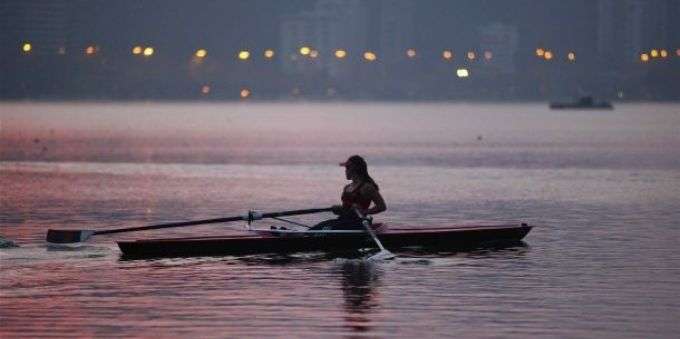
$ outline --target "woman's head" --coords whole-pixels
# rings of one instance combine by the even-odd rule
[[[358,178],[368,177],[367,163],[361,156],[357,155],[351,155],[345,162],[341,163],[341,166],[344,166],[346,170],[346,176],[349,181],[355,178],[360,177]]]
[[[345,172],[347,180],[351,180],[358,179],[365,180],[373,184],[378,187],[374,180],[369,176],[368,171],[367,164],[363,157],[356,155],[352,155],[344,162],[339,165],[346,167],[345,168]]]

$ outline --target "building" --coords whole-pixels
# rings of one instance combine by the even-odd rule
[[[480,41],[479,48],[480,57],[485,63],[482,69],[485,72],[496,73],[508,75],[513,75],[516,71],[516,55],[518,51],[519,41],[518,27],[501,23],[494,23],[489,25],[481,27],[479,30]]]
[[[669,48],[671,33],[671,24],[669,10],[677,7],[672,0],[649,1],[643,0],[599,0],[598,8],[597,51],[601,64],[614,66],[614,68],[624,67],[628,64],[639,62],[642,53],[654,49]]]
[[[414,46],[415,38],[415,24],[414,20],[415,2],[411,1],[397,0],[383,0],[379,2],[378,14],[376,15],[379,29],[378,35],[379,39],[378,45],[378,51],[382,61],[389,65],[405,61],[407,49],[413,48],[417,52],[419,46]]]
[[[346,71],[346,67],[356,61],[368,47],[368,35],[369,11],[368,0],[318,0],[311,10],[282,18],[281,25],[281,36],[282,68],[284,72],[302,74],[312,72],[321,72],[332,77],[340,76]],[[338,50],[345,51],[341,58],[335,55]],[[308,50],[300,50],[306,46]]]

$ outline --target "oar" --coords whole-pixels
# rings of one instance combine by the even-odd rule
[[[266,213],[261,213],[250,211],[246,215],[220,218],[168,223],[145,226],[115,229],[101,230],[57,230],[49,229],[46,237],[46,241],[52,243],[75,243],[84,241],[94,235],[118,233],[168,228],[208,224],[215,223],[221,223],[245,220],[249,222],[265,218],[272,218],[295,215],[309,214],[332,211],[332,208],[318,208],[316,209],[311,209],[295,210]]]
[[[396,256],[385,248],[377,237],[373,230],[371,229],[369,221],[363,216],[359,210],[355,206],[354,210],[358,217],[362,220],[362,224],[373,240],[378,246],[381,251],[367,259],[370,261],[383,260],[387,260],[394,259]]]

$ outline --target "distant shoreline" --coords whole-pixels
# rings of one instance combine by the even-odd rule
[[[477,100],[473,99],[467,100],[426,99],[420,100],[393,100],[371,99],[339,99],[335,100],[311,98],[297,99],[248,99],[244,100],[214,99],[161,99],[157,98],[147,99],[113,99],[79,98],[68,99],[46,98],[30,98],[24,99],[0,98],[0,103],[5,104],[36,103],[95,104],[99,103],[104,104],[118,103],[122,104],[129,103],[135,104],[144,103],[240,103],[288,104],[307,103],[319,104],[328,103],[335,104],[339,103],[354,104],[388,104],[392,103],[403,104],[428,104],[432,103],[436,104],[441,103],[464,104],[496,104],[500,103],[521,104],[547,104],[554,100],[569,100],[574,98],[559,97],[555,98],[540,100],[534,99],[517,99]],[[664,99],[656,100],[646,99],[628,100],[616,99],[607,100],[613,103],[621,103],[625,104],[630,103],[636,104],[653,103],[680,103],[680,98],[676,99]]]

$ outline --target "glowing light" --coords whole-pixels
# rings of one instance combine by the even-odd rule
[[[545,51],[544,56],[545,60],[549,60],[548,61],[553,59],[554,55],[553,56],[553,52],[549,51]]]
[[[476,58],[476,54],[472,51],[468,51],[470,52],[467,52],[467,58],[472,61],[473,60]]]
[[[415,50],[416,49],[408,49],[406,52],[407,57],[410,58],[415,58],[417,54]]]
[[[243,50],[238,53],[238,58],[241,60],[248,60],[250,57],[250,52],[246,50]]]
[[[640,60],[644,63],[649,61],[650,60],[650,56],[646,53],[642,53],[640,56]]]
[[[664,49],[663,48],[660,52],[660,56],[663,58],[667,58],[668,56],[668,51]]]
[[[376,60],[377,58],[376,54],[370,51],[368,51],[363,54],[364,59],[370,62],[372,62]]]
[[[201,89],[201,93],[204,95],[206,95],[210,93],[211,89],[212,88],[208,85],[203,85]]]
[[[242,88],[240,92],[240,97],[243,99],[245,99],[251,96],[251,91],[249,89],[245,88]]]
[[[274,57],[275,53],[273,50],[269,49],[268,49],[264,51],[264,56],[266,59],[270,59]]]
[[[24,43],[22,46],[22,52],[27,54],[31,52],[33,48],[31,43]]]
[[[346,51],[342,49],[339,49],[335,51],[334,54],[336,58],[341,59],[346,57],[347,53]]]
[[[536,56],[541,57],[543,57],[545,53],[545,50],[542,48],[537,48],[535,52]]]
[[[453,52],[449,50],[444,50],[442,53],[442,57],[446,60],[451,60],[453,57]]]
[[[132,49],[132,54],[134,55],[138,55],[142,53],[142,47],[140,46],[134,46]]]
[[[207,55],[207,50],[203,49],[199,49],[195,52],[195,56],[198,58],[205,58]]]
[[[680,56],[680,49],[676,49],[676,54],[679,58]]]
[[[64,47],[59,47],[58,52],[56,52],[60,55],[65,55],[66,53],[66,48]]]
[[[469,77],[470,72],[467,69],[463,68],[459,68],[461,69],[457,69],[456,73],[459,78],[465,78]]]
[[[97,49],[95,46],[89,45],[91,46],[87,46],[85,50],[86,55],[92,55],[96,53]]]
[[[574,62],[576,58],[576,56],[574,52],[569,52],[567,56],[567,57],[569,61]]]
[[[650,54],[652,58],[656,58],[659,57],[659,51],[655,49],[652,49],[650,52]]]
[[[484,58],[487,60],[491,60],[493,57],[493,53],[490,51],[485,51],[484,54]]]
[[[317,58],[319,56],[319,52],[316,50],[311,50],[309,54],[309,57],[313,58]]]
[[[307,46],[304,46],[299,49],[299,53],[302,55],[309,55],[311,51],[311,48]]]
[[[152,47],[147,47],[145,48],[144,49],[143,54],[145,57],[149,57],[153,55],[155,52],[154,48]]]

